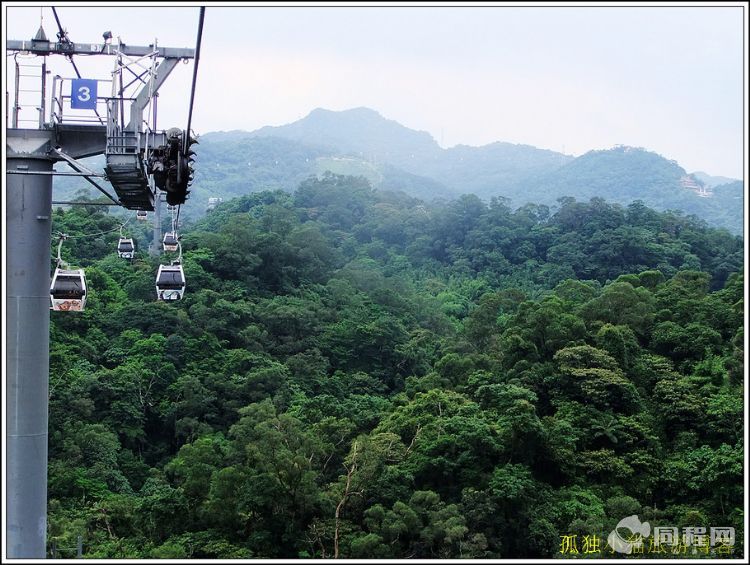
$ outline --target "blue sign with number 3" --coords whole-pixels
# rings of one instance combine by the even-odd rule
[[[72,81],[71,92],[71,108],[76,109],[96,109],[97,97],[97,81],[88,79],[76,79]]]

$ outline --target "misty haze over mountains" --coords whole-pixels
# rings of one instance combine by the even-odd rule
[[[429,133],[410,129],[368,108],[333,111],[318,108],[299,121],[280,126],[267,126],[252,132],[213,132],[202,135],[195,195],[202,195],[205,182],[211,185],[216,196],[226,197],[264,189],[294,190],[299,182],[311,174],[320,174],[327,170],[340,174],[363,175],[379,190],[401,190],[420,199],[451,198],[471,192],[485,199],[504,196],[514,208],[530,202],[556,206],[558,198],[568,196],[584,202],[595,196],[626,205],[637,199],[658,210],[675,209],[704,218],[710,224],[727,228],[736,233],[742,232],[743,182],[702,172],[690,174],[677,163],[646,149],[620,146],[607,150],[596,150],[577,157],[531,146],[499,142],[477,147],[461,145],[443,150]],[[229,184],[221,185],[218,176]]]
[[[743,181],[701,172],[689,173],[676,162],[644,148],[620,146],[605,150],[594,150],[577,157],[527,145],[498,142],[478,147],[463,145],[442,149],[429,133],[412,130],[366,107],[342,111],[314,110],[304,118],[284,126],[267,126],[254,131],[210,132],[200,136],[194,185],[184,209],[185,218],[197,218],[205,211],[208,198],[217,197],[225,200],[263,190],[294,191],[305,178],[330,171],[337,174],[363,176],[378,190],[402,191],[425,202],[436,199],[449,200],[470,192],[486,200],[496,197],[507,198],[510,206],[518,207],[530,202],[557,208],[559,198],[571,197],[584,202],[596,197],[626,206],[636,199],[657,210],[679,210],[688,215],[694,214],[714,226],[723,227],[739,235],[743,230]],[[75,181],[63,177],[56,181],[60,190],[71,196]]]

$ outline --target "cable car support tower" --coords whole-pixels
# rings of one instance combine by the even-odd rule
[[[52,197],[53,164],[63,161],[79,174],[116,204],[131,210],[153,210],[158,189],[164,191],[170,205],[184,204],[192,177],[192,139],[189,130],[156,131],[156,103],[158,90],[180,61],[194,59],[197,66],[204,11],[201,7],[197,49],[125,45],[106,31],[103,44],[73,43],[58,22],[57,41],[49,41],[41,25],[34,39],[23,41],[7,40],[6,50],[16,54],[15,100],[6,139],[6,305],[7,351],[6,392],[6,488],[7,496],[6,545],[8,558],[45,558],[46,538],[50,284]],[[40,112],[33,120],[24,119],[19,94],[20,69],[18,56],[32,55],[42,60],[37,103],[31,106]],[[83,79],[73,61],[75,55],[114,56],[115,64],[111,77],[105,80]],[[76,78],[47,77],[46,56],[61,55],[69,58],[75,70]],[[107,162],[103,174],[90,170],[77,159],[104,154]],[[100,177],[110,182],[117,196],[113,196],[98,183]],[[51,97],[47,100],[48,85],[51,78]],[[195,88],[194,73],[190,112]]]

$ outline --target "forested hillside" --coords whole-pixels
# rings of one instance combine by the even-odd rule
[[[610,201],[626,204],[636,199],[658,210],[676,209],[688,214],[695,214],[715,225],[725,227],[735,233],[742,233],[743,227],[742,203],[744,187],[741,180],[714,187],[710,197],[702,197],[681,185],[680,179],[687,176],[686,171],[677,163],[645,149],[622,146],[607,150],[589,152],[553,172],[527,179],[520,184],[518,191],[531,201],[552,204],[558,195],[569,195],[584,200],[594,197],[605,197]]]
[[[272,146],[282,138],[294,143],[318,148],[329,156],[347,157],[352,169],[329,168],[334,173],[368,176],[378,189],[402,189],[410,195],[426,200],[474,193],[488,201],[493,197],[505,197],[513,209],[531,203],[554,206],[560,197],[574,197],[583,201],[596,196],[625,206],[637,199],[658,210],[680,210],[686,214],[696,214],[714,226],[724,227],[735,233],[743,233],[743,215],[737,201],[743,199],[743,182],[697,172],[693,178],[709,187],[724,185],[724,191],[705,198],[684,187],[680,180],[689,174],[681,165],[647,149],[620,145],[606,150],[592,150],[577,158],[553,151],[522,144],[497,142],[478,147],[460,145],[447,149],[442,149],[428,133],[410,129],[365,107],[336,112],[318,108],[300,120],[278,127],[265,127],[253,132],[213,133],[210,141],[252,139],[262,145],[265,140]],[[385,185],[378,176],[369,176],[358,167],[379,170],[389,165],[399,182]],[[405,174],[423,182],[415,184],[404,179]],[[289,190],[296,187],[298,179],[284,187]],[[311,168],[309,174],[319,174],[325,170]],[[429,180],[440,186],[429,186]],[[254,178],[252,170],[246,172]]]
[[[655,526],[736,528],[735,556],[743,555],[743,240],[676,212],[657,212],[637,202],[625,207],[599,199],[561,199],[555,212],[539,204],[513,209],[501,198],[487,203],[472,195],[444,203],[426,203],[400,193],[375,191],[366,179],[328,174],[302,181],[294,193],[265,190],[228,201],[183,231],[186,296],[177,303],[156,302],[154,279],[160,259],[146,256],[146,234],[129,224],[139,251],[132,264],[115,254],[120,219],[94,207],[55,210],[53,231],[71,234],[63,258],[85,268],[90,292],[84,313],[51,312],[50,401],[49,541],[71,548],[82,534],[85,557],[114,558],[491,558],[554,557],[561,549],[561,535],[599,536],[604,558],[607,535],[622,518],[635,513]]]

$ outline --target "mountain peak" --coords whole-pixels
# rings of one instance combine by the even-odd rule
[[[275,127],[268,126],[255,131],[251,135],[258,137],[282,137],[314,146],[331,148],[344,152],[364,155],[374,160],[397,160],[405,155],[407,159],[415,155],[423,156],[437,154],[442,150],[429,133],[410,129],[393,120],[389,120],[376,111],[365,106],[339,111],[317,108],[311,111],[306,117],[286,125]]]
[[[309,113],[307,117],[343,115],[354,116],[363,116],[379,118],[385,120],[385,118],[377,111],[367,107],[362,106],[339,111],[322,108],[315,108]]]

